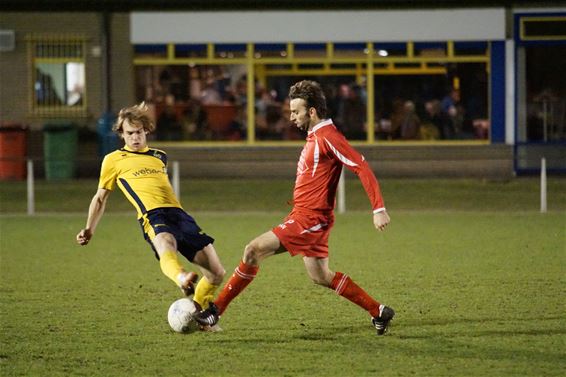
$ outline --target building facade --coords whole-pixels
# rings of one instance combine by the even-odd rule
[[[536,171],[541,157],[547,158],[550,170],[566,170],[566,85],[558,70],[566,60],[566,8],[479,8],[382,10],[279,10],[86,12],[2,12],[0,16],[0,72],[0,118],[4,124],[25,124],[37,135],[48,122],[70,122],[85,130],[95,132],[102,117],[141,100],[148,102],[158,125],[157,141],[175,142],[179,146],[226,143],[246,147],[290,143],[303,137],[288,130],[286,91],[295,80],[310,78],[321,81],[328,97],[331,115],[349,138],[369,148],[376,145],[429,145],[506,146],[512,148],[512,170],[516,173]],[[31,136],[30,155],[40,156]]]

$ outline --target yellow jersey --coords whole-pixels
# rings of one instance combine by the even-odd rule
[[[166,207],[175,207],[182,208],[171,186],[167,173],[167,156],[165,152],[147,147],[140,151],[132,151],[128,146],[107,154],[103,159],[98,187],[107,190],[113,190],[117,184],[126,197],[136,209],[139,219],[151,209]]]

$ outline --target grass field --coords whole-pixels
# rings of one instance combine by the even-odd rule
[[[166,315],[169,304],[180,296],[178,291],[161,273],[143,238],[128,202],[116,193],[92,243],[83,248],[75,245],[74,236],[84,223],[88,204],[96,182],[39,183],[36,208],[43,214],[31,217],[25,215],[25,185],[18,183],[1,184],[0,193],[1,344],[0,371],[1,376],[396,376],[562,376],[566,374],[566,269],[566,179],[549,180],[549,213],[539,214],[536,179],[518,179],[507,182],[460,180],[382,180],[383,190],[393,223],[384,234],[373,231],[364,193],[355,181],[348,183],[348,208],[355,210],[338,216],[331,238],[331,268],[347,273],[375,297],[394,307],[398,314],[388,336],[376,337],[365,312],[330,291],[313,285],[306,276],[301,260],[283,255],[266,260],[255,281],[230,307],[220,322],[224,332],[181,335],[169,331]],[[245,242],[279,222],[286,212],[292,181],[192,181],[183,183],[183,202],[204,229],[218,240],[215,244],[229,274],[238,263]]]

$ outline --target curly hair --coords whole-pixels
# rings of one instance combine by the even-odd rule
[[[122,134],[123,130],[123,124],[126,119],[130,124],[142,125],[143,129],[149,132],[153,132],[156,128],[154,123],[148,114],[148,107],[145,102],[141,102],[141,103],[133,106],[121,109],[118,115],[118,119],[113,126],[112,130],[118,134]]]
[[[324,120],[327,116],[327,108],[326,99],[320,84],[314,81],[304,80],[294,84],[290,89],[289,94],[289,99],[301,99],[305,100],[307,108],[314,108],[317,112],[318,117]]]

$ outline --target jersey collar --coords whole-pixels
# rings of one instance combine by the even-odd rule
[[[137,153],[143,153],[148,151],[149,149],[149,147],[147,146],[144,148],[140,150],[136,151],[133,150],[127,146],[124,146],[124,149],[127,151]]]
[[[323,120],[314,126],[312,130],[307,132],[309,135],[315,132],[319,129],[326,126],[334,124],[330,118],[329,119]]]

